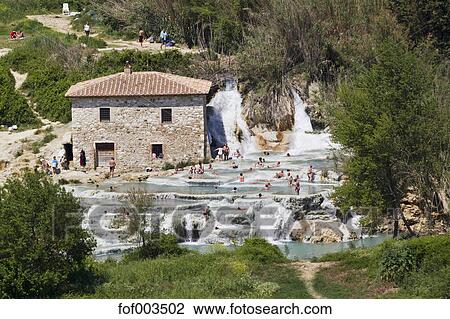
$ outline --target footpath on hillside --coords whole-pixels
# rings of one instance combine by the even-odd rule
[[[91,32],[91,36],[100,38],[107,43],[107,48],[99,49],[101,51],[121,50],[130,49],[152,51],[157,52],[165,50],[178,50],[183,53],[191,53],[198,52],[198,50],[190,49],[184,46],[166,47],[161,48],[160,43],[149,43],[148,41],[144,41],[142,48],[137,39],[137,35],[138,29],[136,32],[136,41],[129,40],[113,39],[106,37],[102,38],[94,27]],[[73,18],[66,15],[48,14],[46,15],[28,15],[27,18],[41,23],[45,26],[55,31],[66,34],[68,33],[75,34],[82,37],[85,33],[74,30],[71,25],[71,22]]]
[[[315,276],[320,269],[324,268],[329,267],[335,264],[334,262],[322,262],[314,263],[307,261],[301,261],[297,262],[294,262],[290,265],[298,272],[299,276],[304,282],[309,293],[313,298],[318,299],[323,299],[324,297],[315,290],[314,285],[314,280]]]

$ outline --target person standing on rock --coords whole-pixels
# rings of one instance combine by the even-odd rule
[[[90,33],[90,27],[88,23],[87,22],[84,26],[84,31],[86,36],[89,37]]]
[[[115,169],[116,165],[116,163],[113,156],[112,158],[111,156],[111,158],[108,164],[109,164],[111,178],[115,177],[114,176]]]
[[[80,152],[80,166],[83,168],[85,168],[86,164],[86,158],[85,151],[82,149]]]

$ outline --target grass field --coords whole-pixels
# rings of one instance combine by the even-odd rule
[[[84,295],[85,298],[306,298],[310,297],[303,282],[299,278],[295,270],[290,267],[288,262],[260,262],[243,257],[234,252],[224,251],[219,251],[202,255],[191,253],[178,257],[162,258],[151,260],[124,262],[106,262],[101,266],[106,274],[106,281],[97,287],[95,293]]]

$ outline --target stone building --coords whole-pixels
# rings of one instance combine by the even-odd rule
[[[80,166],[79,159],[81,149],[85,151],[87,160],[86,167],[90,169],[107,166],[110,159],[114,157],[117,164],[117,169],[122,171],[133,170],[142,170],[148,167],[158,166],[167,161],[175,162],[187,159],[199,160],[206,157],[207,147],[206,120],[205,121],[206,95],[210,92],[211,82],[169,74],[156,72],[132,72],[130,68],[125,68],[124,72],[78,83],[72,86],[65,95],[72,100],[72,142],[75,168]]]

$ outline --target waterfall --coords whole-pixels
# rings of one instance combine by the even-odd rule
[[[304,104],[298,93],[294,90],[292,90],[292,92],[294,99],[295,112],[294,123],[295,124],[294,131],[297,134],[309,132],[313,131],[313,129],[310,118],[307,114],[305,108]]]
[[[306,112],[304,103],[298,93],[293,88],[292,92],[294,99],[295,112],[294,123],[294,127],[291,139],[291,145],[289,151],[292,155],[300,155],[305,152],[311,151],[326,150],[332,147],[336,147],[338,146],[332,143],[330,134],[324,133],[312,133],[313,129],[310,118]]]
[[[208,105],[208,135],[211,146],[211,148],[220,147],[226,143],[230,148],[232,153],[238,148],[242,154],[248,154],[254,150],[252,143],[251,133],[247,124],[242,116],[242,98],[237,88],[236,82],[231,79],[226,81],[226,87],[224,91],[219,91],[214,97]]]
[[[184,219],[185,224],[186,238],[185,240],[188,242],[192,242],[193,240],[193,236],[194,224],[193,219],[191,214],[187,214]]]

